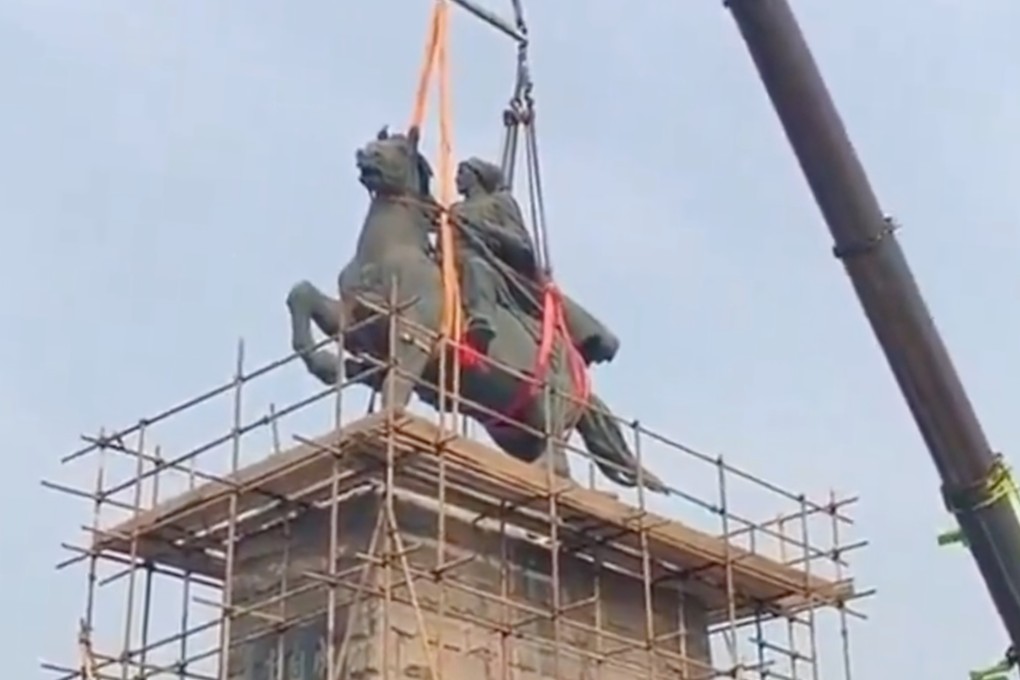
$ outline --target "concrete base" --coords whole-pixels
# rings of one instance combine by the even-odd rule
[[[380,562],[387,553],[386,522],[378,538],[374,558],[366,559],[383,505],[378,495],[364,494],[342,501],[337,520],[337,569],[344,583],[336,588],[334,639],[338,648],[349,637],[341,679],[380,678],[424,680],[494,680],[554,678],[566,680],[662,677],[695,678],[705,676],[710,659],[707,613],[702,603],[675,584],[654,587],[649,617],[643,580],[596,565],[592,556],[558,553],[560,622],[555,626],[548,615],[554,605],[552,555],[545,541],[500,526],[496,521],[471,522],[468,514],[448,508],[445,522],[446,564],[457,564],[443,573],[444,588],[432,576],[437,564],[438,515],[435,502],[401,492],[394,505],[400,535],[388,548],[395,556],[388,571]],[[235,607],[259,606],[257,614],[237,614],[231,636],[237,645],[230,657],[230,677],[239,680],[326,680],[329,587],[318,574],[329,573],[330,510],[311,509],[285,523],[247,537],[237,546],[233,583]],[[649,625],[660,638],[654,647],[664,653],[653,656],[644,643]],[[366,585],[359,599],[354,592],[363,573]],[[287,596],[263,607],[256,604],[283,593]],[[274,622],[284,624],[282,633],[270,632]],[[428,633],[429,653],[423,644],[422,625]],[[414,576],[412,589],[407,586],[407,571]],[[517,606],[502,604],[501,594]],[[683,663],[680,654],[696,661]]]

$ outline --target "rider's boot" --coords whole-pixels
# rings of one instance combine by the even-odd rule
[[[495,337],[495,331],[491,323],[487,317],[477,315],[473,315],[469,320],[465,331],[465,335],[467,340],[473,349],[482,354],[487,354],[491,343]]]
[[[495,335],[495,331],[492,320],[495,310],[496,291],[493,279],[495,275],[481,258],[469,254],[462,262],[462,281],[465,306],[468,319],[465,330],[465,338],[476,352],[486,354]]]

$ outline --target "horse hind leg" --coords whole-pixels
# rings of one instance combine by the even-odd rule
[[[544,468],[552,463],[552,473],[557,477],[568,479],[572,478],[568,460],[565,442],[557,440],[546,445],[536,462],[537,465]]]
[[[595,463],[606,477],[622,486],[634,488],[640,479],[644,487],[654,492],[668,494],[670,490],[659,478],[643,467],[640,471],[636,456],[632,452],[617,421],[609,413],[608,407],[597,395],[592,394],[589,399],[589,404],[579,419],[576,428]]]
[[[382,382],[382,406],[384,410],[390,409],[397,411],[405,409],[409,403],[412,395],[418,387],[430,359],[430,352],[421,348],[412,341],[398,338],[396,347],[389,353],[392,359],[391,364]]]
[[[543,447],[540,455],[536,463],[543,466],[551,466],[554,475],[566,479],[572,479],[567,454],[567,438],[569,434],[566,424],[568,402],[560,398],[554,398],[546,403],[546,408],[550,411],[548,415],[549,421],[545,436],[542,440]]]
[[[527,463],[533,464],[544,470],[551,463],[554,475],[567,479],[571,478],[569,463],[566,453],[566,443],[559,436],[550,440],[526,430],[508,425],[501,425],[488,428],[488,433],[496,445],[512,457]]]

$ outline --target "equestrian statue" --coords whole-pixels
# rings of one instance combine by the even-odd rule
[[[448,217],[453,230],[464,307],[466,343],[491,361],[461,362],[458,382],[445,370],[434,341],[442,327],[444,293],[440,253],[431,244],[442,210],[431,194],[431,166],[418,149],[419,133],[414,127],[406,134],[390,134],[385,128],[355,156],[360,180],[371,196],[369,209],[357,241],[354,257],[339,274],[339,301],[305,280],[293,286],[287,298],[292,327],[292,345],[311,374],[329,386],[340,380],[339,359],[313,337],[312,324],[329,337],[337,337],[343,318],[344,378],[382,393],[382,408],[405,409],[412,395],[440,409],[440,376],[448,387],[459,386],[461,412],[477,421],[504,452],[527,462],[544,462],[548,454],[557,474],[570,477],[564,443],[570,430],[575,428],[604,476],[623,486],[635,487],[639,479],[638,465],[618,424],[600,398],[576,383],[569,355],[579,356],[584,366],[613,360],[620,342],[602,323],[567,296],[562,296],[563,319],[571,347],[559,337],[548,356],[547,390],[533,389],[534,381],[524,377],[533,374],[541,355],[543,287],[533,247],[520,211],[498,167],[475,158],[458,167],[457,187],[463,199],[449,208]],[[651,473],[641,470],[640,478],[647,489],[666,493],[666,487]],[[382,372],[379,361],[399,369]]]

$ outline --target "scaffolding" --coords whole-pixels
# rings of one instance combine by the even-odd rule
[[[247,371],[241,343],[232,380],[123,430],[85,438],[87,445],[62,459],[69,466],[89,465],[95,481],[84,488],[48,481],[48,487],[87,500],[92,516],[84,545],[64,545],[74,554],[59,567],[84,566],[87,584],[77,665],[43,664],[60,680],[171,678],[205,680],[328,680],[376,675],[386,678],[706,678],[851,679],[849,632],[854,619],[864,618],[854,602],[867,595],[848,578],[848,556],[866,542],[846,538],[854,497],[809,498],[768,483],[716,456],[705,455],[632,422],[626,423],[637,459],[682,472],[683,482],[666,501],[638,489],[626,499],[599,487],[592,473],[586,485],[556,476],[550,465],[527,464],[460,432],[451,412],[360,411],[344,381],[280,406],[258,396],[279,396],[296,354]],[[233,414],[227,430],[197,443],[196,431],[208,431],[227,409]],[[314,438],[295,434],[326,421],[328,433]],[[457,395],[441,393],[440,403],[457,405]],[[400,311],[380,311],[394,327]],[[284,431],[290,431],[296,444],[284,449]],[[378,370],[400,370],[382,362]]]

